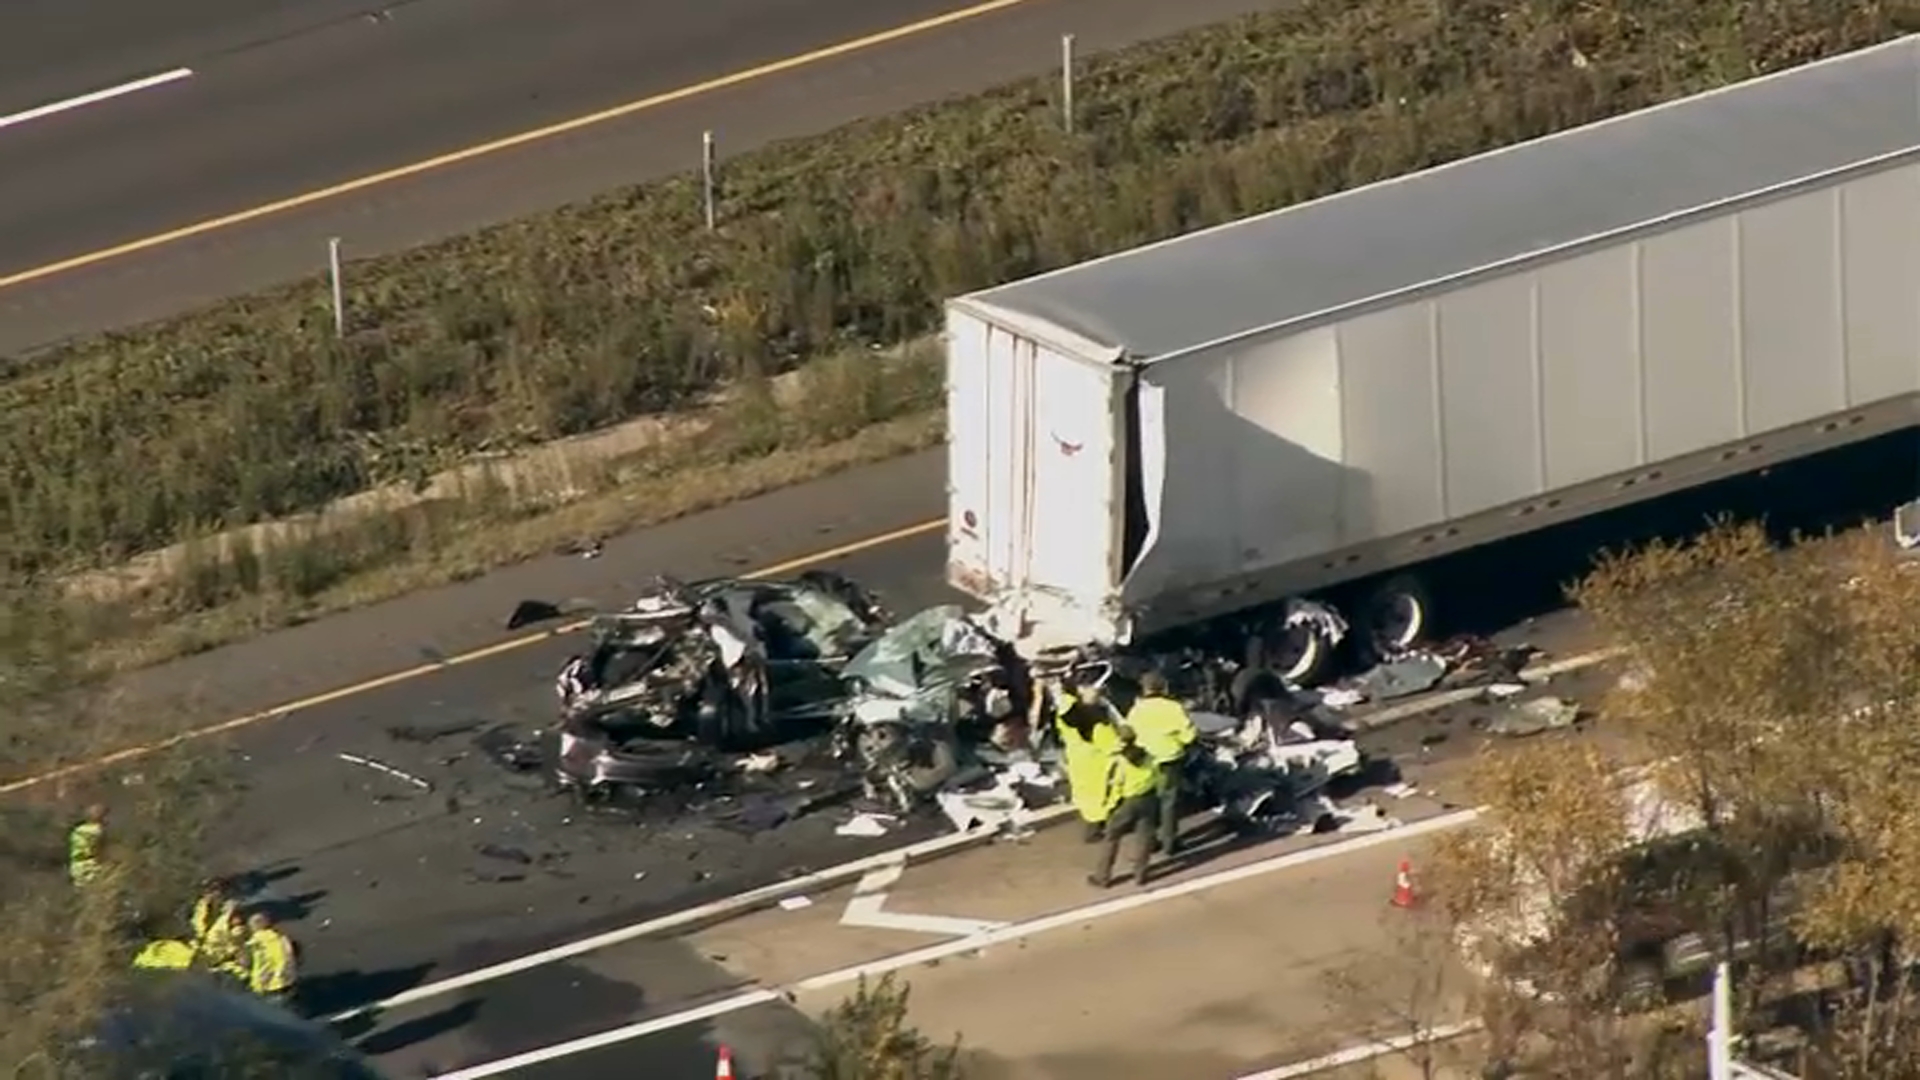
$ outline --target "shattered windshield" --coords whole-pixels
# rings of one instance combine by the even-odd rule
[[[848,604],[828,594],[802,589],[794,589],[765,602],[760,607],[761,619],[778,622],[793,645],[804,642],[804,648],[789,648],[791,652],[800,653],[811,659],[831,659],[844,657],[865,640],[867,632],[866,625]]]
[[[891,628],[868,646],[846,667],[846,674],[863,681],[874,690],[894,696],[909,697],[934,684],[953,681],[975,667],[994,662],[993,642],[967,620],[959,605],[942,605],[922,611]]]

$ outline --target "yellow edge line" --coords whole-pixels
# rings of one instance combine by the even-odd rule
[[[1014,8],[1033,0],[989,0],[933,17],[615,106],[607,109],[276,201],[1,277],[0,288],[11,287],[220,230],[581,129],[922,34],[1000,10]]]
[[[102,757],[57,768],[0,785],[2,796],[97,769],[134,760],[186,743],[238,730],[270,719],[332,703],[459,666],[498,656],[586,628],[590,621],[585,619],[465,652],[436,663],[420,665],[188,731],[169,738],[116,751]],[[901,528],[751,571],[740,577],[760,579],[784,575],[848,556],[934,532],[947,524],[943,518]]]

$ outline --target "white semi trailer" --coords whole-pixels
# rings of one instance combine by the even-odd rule
[[[1438,556],[1920,424],[1920,39],[1905,40],[951,300],[946,307],[950,468],[949,581],[990,604],[1003,634],[1031,645],[1119,641],[1261,605],[1286,603],[1285,657],[1268,657],[1298,681],[1316,677],[1350,623],[1391,644],[1411,643],[1430,622],[1429,593],[1400,571]],[[1920,445],[1883,466],[1920,475]],[[1385,582],[1356,597],[1340,587]]]

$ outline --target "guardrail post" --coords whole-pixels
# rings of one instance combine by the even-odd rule
[[[1073,134],[1075,127],[1074,82],[1074,34],[1065,34],[1062,38],[1062,93],[1063,125],[1066,133]]]
[[[344,338],[344,308],[341,263],[341,240],[337,236],[328,240],[330,286],[333,321],[336,338]]]
[[[705,130],[702,137],[702,163],[705,223],[707,229],[711,232],[716,226],[715,146],[714,133],[710,130]]]

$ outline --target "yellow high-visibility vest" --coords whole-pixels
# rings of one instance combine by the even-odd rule
[[[148,942],[135,957],[133,964],[135,968],[166,970],[184,970],[192,966],[196,958],[196,951],[192,945],[182,941],[170,939],[161,939]]]
[[[294,946],[288,937],[274,928],[253,931],[247,942],[249,981],[251,989],[262,994],[275,993],[291,989],[296,979]]]
[[[1185,708],[1171,698],[1157,697],[1144,697],[1137,701],[1127,715],[1126,724],[1134,732],[1139,746],[1157,763],[1164,764],[1178,760],[1197,736],[1197,730]]]
[[[100,854],[104,833],[104,827],[99,822],[87,821],[74,826],[69,835],[68,867],[71,880],[76,884],[87,884],[99,878],[103,870]]]

